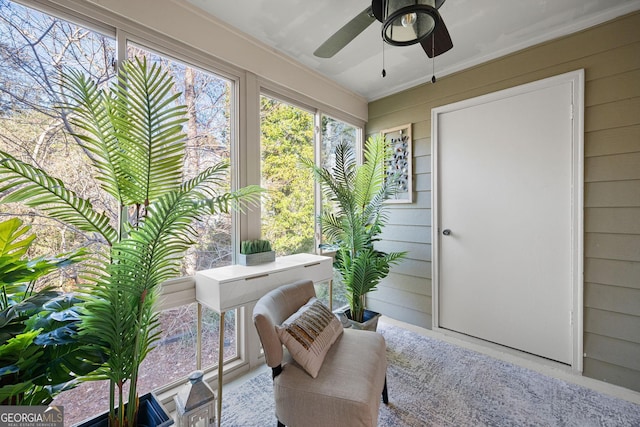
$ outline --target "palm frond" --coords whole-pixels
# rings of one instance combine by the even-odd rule
[[[324,233],[326,238],[331,242],[335,242],[341,240],[341,236],[343,232],[343,225],[340,218],[332,212],[324,212],[320,217]]]
[[[370,144],[366,144],[364,154],[365,158],[365,162],[358,168],[355,179],[355,189],[354,194],[357,198],[356,202],[358,206],[365,207],[383,188],[385,184],[384,163],[387,156],[385,155],[386,145],[384,139],[379,135],[370,138]]]
[[[67,189],[61,180],[51,177],[41,169],[34,167],[14,158],[7,153],[0,151],[0,177],[3,183],[0,187],[0,193],[6,193],[2,199],[1,203],[22,202],[31,207],[36,207],[46,212],[53,217],[76,227],[83,231],[100,233],[110,245],[116,240],[117,233],[109,223],[109,218],[105,215],[97,213],[90,202],[77,196],[74,192]]]
[[[209,199],[207,203],[210,209],[209,213],[226,212],[233,210],[240,212],[245,212],[247,208],[256,207],[261,197],[265,190],[259,186],[255,185],[248,185],[232,192],[219,195]]]
[[[204,197],[215,197],[219,191],[220,187],[226,183],[227,179],[227,173],[230,167],[229,162],[223,161],[216,164],[199,173],[198,175],[182,184],[182,190],[186,192],[194,191]]]
[[[244,187],[238,190],[231,192],[226,191],[227,178],[226,173],[229,167],[228,162],[220,162],[213,166],[208,168],[186,182],[181,186],[181,190],[191,198],[195,199],[194,206],[200,208],[207,207],[209,214],[220,213],[227,213],[233,210],[244,212],[246,208],[256,206],[262,194],[265,190],[258,186],[253,185]]]
[[[80,71],[70,70],[62,76],[61,83],[67,101],[61,105],[62,109],[69,112],[69,121],[72,126],[73,131],[72,135],[76,137],[81,145],[88,153],[91,161],[97,173],[96,178],[106,192],[114,197],[121,205],[124,201],[121,189],[126,185],[127,181],[120,168],[122,161],[122,155],[111,117],[113,106],[113,101],[109,93],[100,90],[97,83]]]
[[[354,149],[350,144],[345,141],[341,141],[336,147],[335,154],[335,165],[333,169],[333,175],[338,183],[342,183],[345,187],[352,187],[353,181],[355,178],[356,161]]]
[[[123,163],[123,168],[131,179],[131,185],[127,188],[131,200],[126,204],[144,204],[157,199],[181,184],[185,134],[181,126],[186,120],[186,106],[174,104],[180,93],[172,94],[173,81],[170,75],[157,64],[148,65],[145,58],[123,63],[123,71],[119,77],[118,84],[112,88],[116,94],[115,106],[111,119],[118,130],[118,136],[122,151],[131,154]]]

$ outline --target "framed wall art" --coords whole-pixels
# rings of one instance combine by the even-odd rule
[[[412,180],[412,147],[411,124],[407,124],[393,128],[382,130],[381,133],[391,148],[393,153],[386,165],[386,173],[387,179],[396,179],[397,189],[396,195],[387,200],[387,203],[412,203]]]

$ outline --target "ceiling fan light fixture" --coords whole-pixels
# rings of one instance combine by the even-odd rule
[[[382,36],[385,42],[397,46],[407,46],[420,42],[431,34],[435,28],[438,17],[439,16],[435,7],[435,0],[387,0],[383,2],[383,17]]]
[[[408,27],[414,25],[417,19],[417,14],[415,13],[410,13],[403,15],[401,19],[401,23],[404,27]]]

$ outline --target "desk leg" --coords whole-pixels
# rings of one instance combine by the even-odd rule
[[[334,281],[330,279],[329,282],[328,287],[329,285],[329,310],[332,311],[333,295],[333,287],[332,282]]]
[[[219,345],[218,370],[218,389],[217,404],[218,420],[217,425],[220,427],[221,423],[222,397],[223,375],[224,349],[224,335],[225,325],[224,321],[225,317],[225,313],[224,311],[220,313]]]
[[[197,333],[196,356],[196,369],[201,371],[202,367],[202,305],[199,303],[197,303]]]

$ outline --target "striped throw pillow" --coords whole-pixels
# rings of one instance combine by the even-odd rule
[[[280,325],[276,327],[279,338],[297,363],[304,368],[306,372],[314,378],[316,378],[326,355],[331,346],[343,331],[343,327],[335,315],[321,302],[314,297]]]

